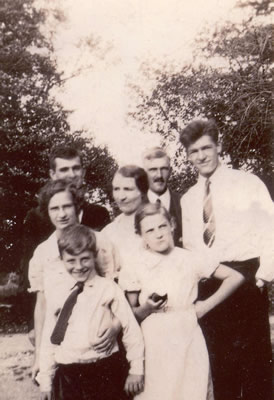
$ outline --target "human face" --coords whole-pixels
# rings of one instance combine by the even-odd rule
[[[149,160],[145,159],[144,162],[144,167],[147,173],[148,177],[150,190],[159,195],[163,194],[166,191],[168,179],[170,175],[170,163],[168,157],[164,157],[160,158],[157,158]]]
[[[165,216],[159,213],[154,215],[148,216],[143,219],[140,224],[142,237],[145,244],[149,249],[155,252],[164,254],[168,254],[174,246],[172,231],[173,233],[173,228],[169,221],[167,220]]]
[[[219,163],[219,159],[218,155],[221,150],[221,146],[215,143],[213,139],[209,135],[205,135],[190,145],[187,150],[188,159],[198,171],[200,174],[206,178],[210,177],[216,169]]]
[[[113,196],[115,201],[121,212],[127,215],[133,214],[137,209],[142,202],[142,195],[141,191],[137,187],[134,178],[130,177],[125,177],[118,173],[114,177],[112,184],[113,190]]]
[[[69,274],[78,282],[84,282],[88,279],[93,277],[97,274],[95,266],[96,266],[95,258],[93,252],[89,250],[86,250],[77,255],[72,255],[65,251],[62,252],[62,258],[64,262],[66,268]]]
[[[49,202],[48,207],[48,211],[49,217],[52,223],[55,227],[57,231],[61,231],[68,226],[72,225],[78,222],[78,217],[77,217],[75,205],[74,205],[71,193],[66,191],[62,191],[53,195]]]
[[[50,172],[50,176],[52,180],[62,179],[67,178],[78,178],[80,182],[81,183],[82,183],[84,176],[85,172],[81,163],[80,157],[76,157],[71,159],[66,159],[58,158],[59,157],[55,158],[55,170],[51,169]]]

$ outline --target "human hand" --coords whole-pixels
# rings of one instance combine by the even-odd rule
[[[98,352],[103,352],[109,355],[111,351],[116,342],[117,337],[121,329],[121,324],[119,320],[115,317],[112,321],[112,325],[106,329],[99,335],[98,339],[93,345],[94,350]]]
[[[157,301],[155,301],[149,296],[146,301],[145,304],[146,309],[150,312],[148,313],[153,313],[158,311],[166,305],[167,301],[167,299],[161,299]]]
[[[263,292],[264,287],[266,283],[266,282],[259,278],[256,278],[256,286],[261,290],[259,291]]]
[[[31,378],[34,384],[35,383],[37,385],[36,377],[39,371],[39,364],[38,359],[35,359],[31,370]]]
[[[40,400],[51,400],[51,392],[41,392],[40,395]]]
[[[128,396],[129,395],[136,395],[144,390],[144,375],[141,375],[129,374],[126,380],[125,384],[124,389]]]
[[[194,305],[196,313],[197,318],[199,319],[203,317],[208,311],[208,310],[206,306],[206,302],[204,301],[196,301],[196,303]]]

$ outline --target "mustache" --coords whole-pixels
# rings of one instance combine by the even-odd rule
[[[156,178],[152,181],[156,182],[165,183],[165,180],[161,177],[157,178]]]

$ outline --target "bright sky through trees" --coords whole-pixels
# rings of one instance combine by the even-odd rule
[[[64,12],[67,19],[57,27],[54,42],[59,68],[65,72],[65,77],[70,77],[77,70],[82,68],[82,72],[77,76],[65,82],[64,90],[57,95],[66,108],[74,111],[69,120],[73,129],[86,129],[90,134],[94,134],[97,143],[106,143],[120,163],[139,162],[139,155],[143,148],[160,143],[160,138],[153,135],[139,133],[137,125],[127,123],[126,118],[129,107],[134,101],[128,88],[128,83],[140,83],[149,89],[153,82],[146,80],[140,72],[140,65],[145,62],[151,65],[172,63],[175,68],[192,61],[193,41],[197,35],[206,25],[209,29],[222,20],[241,20],[244,11],[234,8],[236,0],[164,0],[77,0],[62,0],[52,2],[47,0],[44,4],[49,7],[58,5]]]

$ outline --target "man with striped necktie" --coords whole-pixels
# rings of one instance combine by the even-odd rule
[[[271,348],[268,315],[268,300],[265,282],[270,281],[274,278],[273,259],[271,252],[274,213],[272,200],[263,182],[256,176],[246,172],[230,169],[220,163],[219,156],[222,147],[218,140],[218,130],[214,121],[197,120],[190,123],[181,131],[181,142],[185,146],[189,160],[199,172],[198,181],[181,199],[183,235],[183,246],[189,250],[217,253],[221,262],[241,272],[246,279],[244,284],[229,298],[200,320],[209,350],[215,396],[215,400],[271,400]],[[206,298],[217,290],[219,284],[212,278],[204,282],[200,282],[199,293],[200,300]]]

